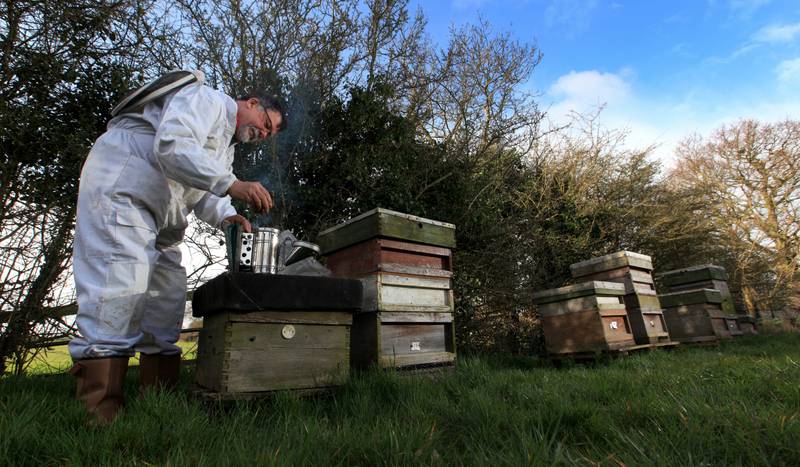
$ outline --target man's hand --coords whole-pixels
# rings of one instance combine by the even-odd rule
[[[243,230],[248,233],[252,232],[252,227],[250,223],[246,218],[242,216],[237,214],[237,215],[230,216],[226,218],[222,221],[223,229],[224,229],[226,225],[231,224],[237,224],[241,225]]]
[[[273,206],[273,202],[270,194],[264,186],[258,182],[247,182],[236,180],[230,187],[226,193],[233,198],[248,203],[256,213],[267,213]]]

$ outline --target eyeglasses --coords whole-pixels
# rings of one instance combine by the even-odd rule
[[[268,131],[268,137],[273,135],[273,129],[271,120],[267,111],[263,106],[259,104],[259,108],[264,114],[265,121],[264,126]]]

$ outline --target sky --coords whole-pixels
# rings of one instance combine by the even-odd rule
[[[428,20],[427,30],[430,39],[441,47],[446,47],[450,28],[476,22],[480,18],[487,20],[496,32],[510,32],[516,40],[536,44],[544,56],[526,86],[539,94],[539,104],[554,122],[564,122],[569,111],[590,112],[604,105],[599,122],[608,128],[629,130],[628,146],[642,148],[657,143],[655,154],[668,167],[674,162],[674,149],[678,142],[692,133],[707,136],[722,125],[734,123],[741,118],[752,118],[766,122],[800,118],[800,0],[411,0],[410,11],[421,9]]]

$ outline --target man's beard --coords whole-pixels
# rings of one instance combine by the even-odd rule
[[[257,138],[258,133],[258,129],[253,126],[249,125],[244,125],[239,127],[236,131],[236,139],[241,143],[249,143],[255,141]]]

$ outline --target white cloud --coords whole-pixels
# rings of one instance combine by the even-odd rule
[[[800,35],[800,23],[794,23],[792,24],[775,24],[766,26],[762,28],[753,35],[753,39],[755,42],[766,43],[786,43],[794,41],[797,36]]]
[[[780,82],[785,84],[800,83],[800,58],[794,58],[796,59],[786,60],[778,64],[775,71],[776,71],[777,77]]]
[[[573,71],[558,78],[549,89],[549,94],[559,102],[555,111],[566,114],[572,111],[581,112],[607,104],[617,104],[625,100],[630,93],[630,86],[623,77],[630,72],[623,71],[619,74],[599,72],[595,70],[577,72]]]
[[[800,119],[800,86],[776,87],[769,92],[737,93],[733,94],[700,85],[688,87],[681,94],[675,95],[658,94],[644,95],[631,85],[633,72],[626,70],[616,73],[605,73],[595,70],[577,72],[573,71],[560,77],[551,85],[546,96],[551,102],[548,112],[548,119],[559,126],[568,123],[568,114],[572,111],[586,115],[604,106],[597,122],[608,129],[629,130],[626,147],[640,149],[656,145],[653,155],[667,167],[674,165],[674,151],[680,141],[693,133],[708,135],[720,126],[734,123],[740,119],[750,118],[766,122],[772,122],[787,119]],[[775,69],[780,79],[800,81],[800,58],[785,61]]]
[[[800,36],[800,23],[784,24],[786,25],[775,24],[766,26],[753,33],[749,40],[727,56],[720,57],[716,56],[710,57],[705,61],[711,64],[728,64],[748,54],[753,51],[770,44],[784,44],[793,42],[796,37]]]

